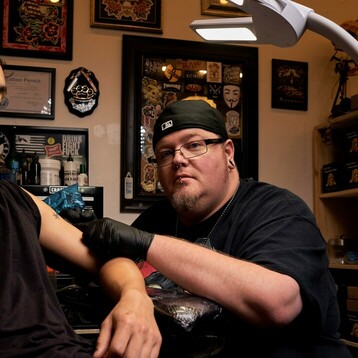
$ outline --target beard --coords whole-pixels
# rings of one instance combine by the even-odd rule
[[[199,201],[199,196],[191,193],[186,192],[182,190],[180,190],[175,193],[174,194],[171,199],[171,203],[175,210],[179,213],[187,212],[195,207]]]

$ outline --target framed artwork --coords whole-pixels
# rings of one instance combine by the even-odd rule
[[[121,189],[120,208],[122,212],[140,212],[164,196],[157,175],[157,169],[152,162],[154,155],[152,147],[152,139],[154,123],[163,108],[174,101],[185,99],[204,99],[217,108],[223,115],[229,136],[235,144],[235,158],[241,177],[250,177],[257,178],[258,174],[258,49],[254,47],[245,47],[181,40],[123,35],[122,85],[121,148]]]
[[[6,94],[0,103],[0,116],[7,117],[27,118],[51,120],[55,119],[55,92],[56,68],[33,67],[25,66],[3,65],[7,91]]]
[[[291,61],[287,60],[272,59],[272,108],[276,108],[296,110],[307,111],[308,103],[308,63],[306,62]]]
[[[0,0],[0,20],[2,32],[0,39],[0,52],[4,55],[13,56],[43,58],[62,60],[72,60],[73,15],[73,0],[61,0],[57,3],[53,3],[47,0],[27,1]]]
[[[80,164],[86,164],[88,170],[89,157],[88,156],[88,129],[84,128],[62,128],[35,126],[4,125],[0,124],[0,154],[8,165],[13,156],[20,161],[24,155],[30,162],[36,153],[40,158],[58,159],[62,162],[67,160],[70,153],[79,170]]]
[[[214,16],[221,17],[234,17],[249,16],[248,14],[242,11],[237,7],[235,5],[231,4],[226,0],[201,0],[201,14],[204,15]]]
[[[90,26],[93,27],[105,28],[118,30],[157,33],[162,34],[162,0],[134,0],[130,1],[120,0],[91,0]]]

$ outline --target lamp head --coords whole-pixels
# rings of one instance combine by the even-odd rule
[[[194,21],[190,24],[190,28],[194,31],[205,40],[211,42],[234,42],[243,41],[247,43],[255,43],[257,39],[251,17],[244,17],[240,18],[227,18],[216,20],[198,20]]]
[[[229,0],[229,2],[235,5],[241,10],[251,15],[251,17],[247,17],[224,19],[198,20],[194,21],[190,24],[190,28],[199,34],[204,40],[214,42],[231,42],[243,44],[270,44],[281,47],[287,47],[295,45],[304,33],[306,29],[313,31],[323,36],[332,41],[335,45],[343,50],[358,64],[358,41],[353,36],[338,25],[326,18],[317,14],[311,9],[290,0]]]
[[[307,14],[312,10],[297,4],[295,6],[288,0],[230,0],[230,2],[236,5],[242,10],[251,14],[251,17],[245,17],[225,19],[197,20],[191,23],[190,27],[200,35],[205,41],[222,42],[231,42],[251,44],[272,44],[281,47],[285,47],[294,46],[305,31]]]

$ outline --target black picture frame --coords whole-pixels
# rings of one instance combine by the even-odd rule
[[[0,36],[0,51],[2,55],[51,59],[62,60],[72,60],[73,48],[73,0],[62,0],[57,3],[52,3],[48,1],[31,2],[31,3],[24,1],[0,0],[0,23],[2,31],[2,36]],[[45,7],[47,11],[43,11]],[[30,12],[33,16],[29,16]]]
[[[6,117],[27,118],[34,119],[53,120],[55,117],[55,100],[56,78],[56,68],[25,66],[9,65],[2,65],[5,77],[7,92],[0,104],[0,117]]]
[[[20,160],[23,153],[31,158],[36,153],[41,158],[56,159],[65,162],[70,154],[77,164],[79,169],[80,164],[86,164],[87,172],[89,169],[89,149],[88,128],[82,128],[55,127],[37,126],[15,125],[6,125],[0,124],[0,154],[9,168],[13,155],[16,159]]]
[[[159,72],[161,62],[171,58],[177,61],[183,61],[182,66],[189,66],[196,62],[201,63],[222,65],[226,70],[239,67],[242,75],[240,87],[242,94],[240,99],[241,121],[241,130],[239,138],[233,138],[236,150],[235,158],[241,177],[251,177],[257,179],[258,175],[258,49],[254,47],[248,47],[207,43],[201,42],[129,35],[123,35],[122,84],[121,139],[121,165],[120,212],[141,212],[165,196],[156,187],[154,191],[143,190],[143,164],[150,161],[150,144],[146,145],[143,135],[143,112],[142,104],[144,100],[143,85],[147,81],[148,71]],[[205,82],[198,78],[196,84],[194,80],[189,84],[190,88],[205,87]],[[207,84],[205,91],[191,94],[205,94],[215,101],[215,96]],[[186,96],[186,84],[184,93],[178,92],[177,97]],[[215,79],[211,78],[211,84],[215,83]],[[153,64],[149,63],[153,58]],[[130,188],[126,187],[129,182]],[[168,85],[169,81],[163,84]]]
[[[103,28],[126,31],[147,32],[161,34],[163,33],[162,24],[163,13],[162,15],[163,0],[155,0],[135,1],[127,2],[126,5],[131,8],[123,12],[123,4],[120,7],[117,0],[91,0],[90,25],[92,27]]]
[[[304,62],[288,60],[272,59],[272,92],[271,96],[272,102],[272,108],[307,111],[308,107],[308,63]]]

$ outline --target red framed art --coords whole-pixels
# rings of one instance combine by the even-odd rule
[[[134,31],[156,33],[162,33],[162,0],[134,0],[130,1],[120,0],[91,0],[91,8],[90,23],[91,27],[107,28],[109,29]]]
[[[61,60],[72,60],[73,13],[73,0],[61,0],[57,3],[53,3],[49,0],[26,1],[0,0],[0,18],[2,33],[0,40],[0,50],[2,55],[56,59]]]

